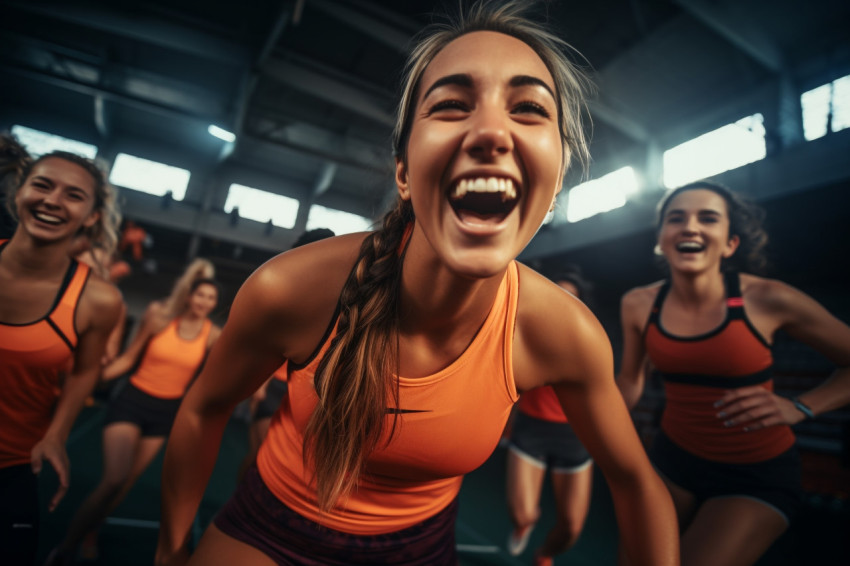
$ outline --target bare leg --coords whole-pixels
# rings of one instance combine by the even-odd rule
[[[97,526],[111,507],[112,501],[121,491],[132,470],[141,435],[139,427],[131,423],[120,422],[111,424],[104,428],[103,436],[104,469],[101,481],[79,508],[69,525],[65,538],[57,549],[56,558],[70,557],[86,533]]]
[[[543,544],[537,552],[538,557],[552,557],[565,551],[574,545],[583,528],[590,505],[592,482],[592,464],[574,473],[564,473],[552,472],[551,476],[557,512],[557,521],[555,525],[549,532]]]
[[[507,459],[507,499],[510,518],[514,526],[514,530],[509,540],[519,541],[523,536],[528,534],[538,519],[540,514],[539,502],[546,469],[532,460],[519,454],[514,449],[509,449]],[[514,543],[509,542],[509,552],[514,555],[520,555],[524,548],[524,544]]]
[[[231,566],[235,564],[242,565],[250,564],[252,566],[275,566],[276,562],[258,549],[235,539],[219,530],[214,524],[210,524],[199,543],[189,562],[189,566]]]
[[[683,535],[681,542],[682,566],[705,566],[722,564],[726,566],[749,566],[755,563],[759,558],[786,529],[788,525],[782,515],[775,509],[759,501],[744,497],[724,497],[710,499],[701,505],[695,517]]]

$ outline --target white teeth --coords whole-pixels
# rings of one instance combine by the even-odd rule
[[[61,222],[61,219],[54,216],[38,212],[34,212],[33,215],[35,218],[41,221],[53,224],[57,224]]]
[[[502,193],[503,200],[516,199],[517,193],[512,180],[503,178],[492,177],[486,178],[480,177],[473,179],[461,179],[456,185],[453,192],[453,198],[459,199],[464,197],[468,192],[487,193]]]
[[[682,242],[676,245],[677,250],[689,252],[690,251],[700,251],[704,248],[702,245],[695,242]]]

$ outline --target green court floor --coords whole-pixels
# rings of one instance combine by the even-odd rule
[[[504,496],[505,449],[499,448],[481,468],[468,475],[461,491],[457,535],[461,566],[530,564],[533,549],[543,541],[547,524],[552,525],[554,509],[548,485],[543,489],[541,518],[531,538],[528,548],[521,557],[510,557],[503,547],[510,527]],[[152,565],[158,527],[160,499],[159,481],[162,463],[161,454],[142,477],[123,503],[115,510],[100,531],[100,556],[97,561],[80,563],[94,566],[148,566]],[[850,510],[818,508],[808,504],[793,526],[760,562],[757,566],[850,566]],[[101,471],[101,426],[104,407],[96,406],[83,410],[69,439],[69,453],[72,463],[71,488],[56,512],[43,515],[39,561],[58,542],[78,505],[99,480]],[[558,565],[583,566],[615,566],[618,535],[611,502],[603,477],[597,471],[595,475],[592,503],[584,532],[574,548],[555,559]],[[227,427],[218,461],[199,512],[197,524],[198,535],[230,495],[235,485],[237,470],[245,452],[247,429],[243,420],[234,418]],[[41,483],[43,501],[47,499],[56,485],[56,475],[50,469],[42,474]]]

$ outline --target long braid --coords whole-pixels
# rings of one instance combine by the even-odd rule
[[[336,335],[317,369],[315,385],[319,400],[305,431],[304,451],[313,464],[320,508],[329,510],[338,499],[350,493],[365,468],[365,462],[382,437],[388,407],[396,406],[398,399],[397,371],[398,367],[398,302],[403,254],[400,249],[405,229],[414,220],[411,203],[399,199],[396,207],[385,215],[382,228],[366,237],[361,247],[357,261],[340,294],[340,313]],[[396,426],[395,416],[390,433],[391,438]]]

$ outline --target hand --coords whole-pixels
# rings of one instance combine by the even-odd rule
[[[70,463],[63,443],[52,437],[46,436],[31,450],[31,466],[33,473],[38,474],[41,472],[45,458],[50,463],[56,472],[59,480],[59,487],[49,503],[48,508],[50,512],[54,511],[56,507],[66,493],[69,487],[69,475]]]
[[[714,405],[718,410],[717,417],[723,421],[724,426],[729,427],[743,425],[745,431],[755,431],[769,426],[784,425],[793,425],[805,419],[805,415],[795,407],[791,401],[773,393],[760,386],[756,385],[729,391]]]
[[[188,563],[190,555],[185,546],[184,546],[173,552],[164,551],[160,545],[157,549],[155,557],[155,566],[182,566]]]

